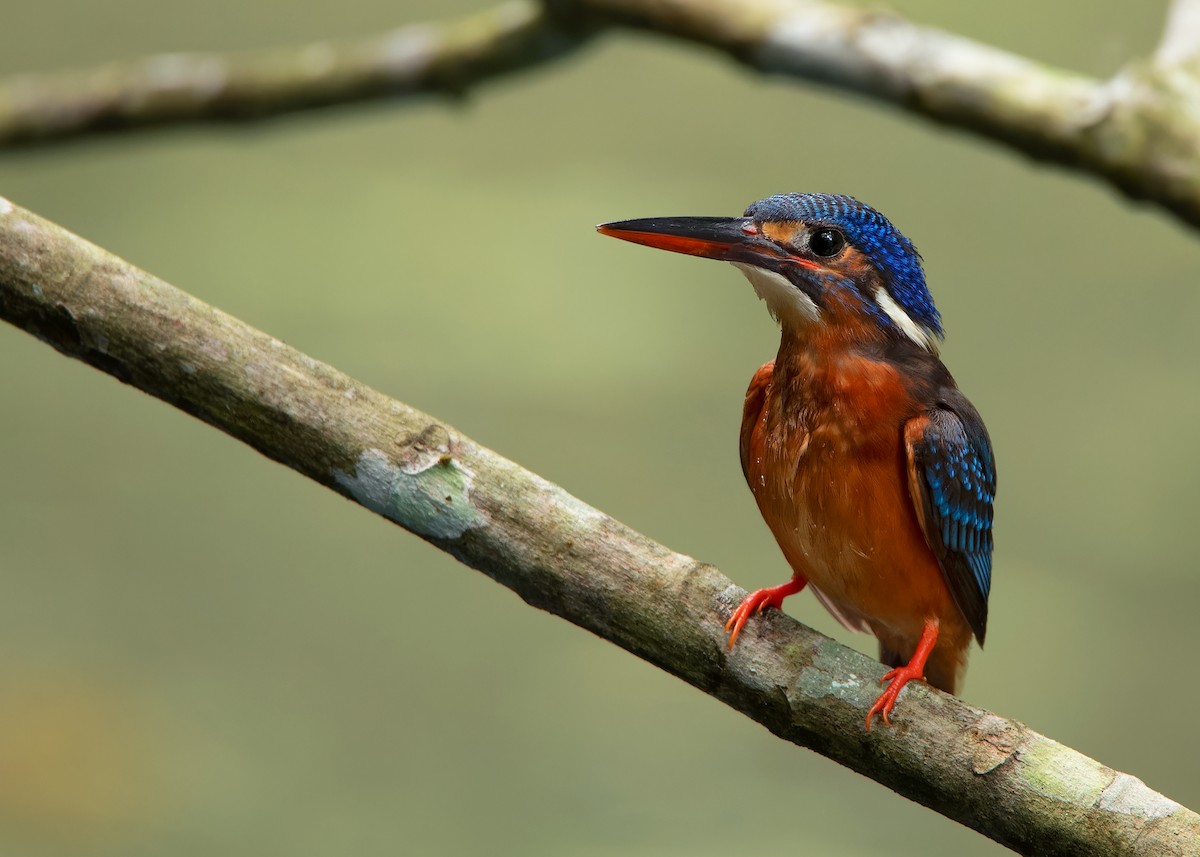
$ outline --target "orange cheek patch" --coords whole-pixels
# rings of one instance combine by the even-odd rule
[[[765,222],[759,227],[761,234],[775,241],[791,244],[802,227],[801,221],[777,221],[773,222]]]
[[[861,281],[871,275],[871,267],[867,258],[854,247],[850,246],[846,248],[836,265],[838,272],[844,276]]]

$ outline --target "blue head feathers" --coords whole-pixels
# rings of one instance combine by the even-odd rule
[[[772,196],[754,203],[747,208],[744,215],[760,221],[802,221],[835,227],[845,235],[847,241],[867,257],[882,274],[889,293],[911,318],[941,337],[943,333],[940,315],[927,288],[919,254],[911,241],[898,231],[884,215],[850,196],[841,195],[792,193]]]

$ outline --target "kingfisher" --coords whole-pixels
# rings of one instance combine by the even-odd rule
[[[891,668],[880,682],[887,685],[865,717],[868,732],[877,713],[887,725],[903,686],[915,678],[954,694],[962,679],[972,638],[984,645],[991,578],[996,470],[991,442],[982,419],[938,357],[943,328],[916,248],[882,213],[846,195],[789,192],[750,204],[741,217],[676,217],[627,220],[598,225],[601,234],[660,249],[733,263],[746,277],[782,330],[777,357],[755,371],[745,397],[740,433],[741,467],[760,511],[794,573],[788,582],[748,594],[725,625],[731,649],[750,617],[809,587],[823,606],[847,629],[872,633],[878,640],[881,661]]]

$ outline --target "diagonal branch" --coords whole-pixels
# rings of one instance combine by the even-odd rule
[[[910,688],[895,727],[864,732],[863,715],[875,697],[882,666],[776,612],[756,624],[728,654],[722,622],[744,593],[716,570],[650,540],[430,417],[365,386],[0,197],[0,317],[57,348],[208,422],[261,452],[395,522],[517,592],[523,599],[609,640],[744,713],[784,739],[815,750],[1022,853],[1074,855],[1193,855],[1200,844],[1200,816],[1142,784],[1023,726],[921,685]]]

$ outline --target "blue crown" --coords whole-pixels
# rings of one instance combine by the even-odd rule
[[[887,288],[894,300],[915,320],[941,337],[943,333],[940,315],[927,288],[920,256],[912,242],[897,230],[883,214],[847,195],[791,193],[772,196],[751,204],[743,215],[759,221],[802,221],[835,227],[842,231],[848,242],[865,255],[882,274]]]

